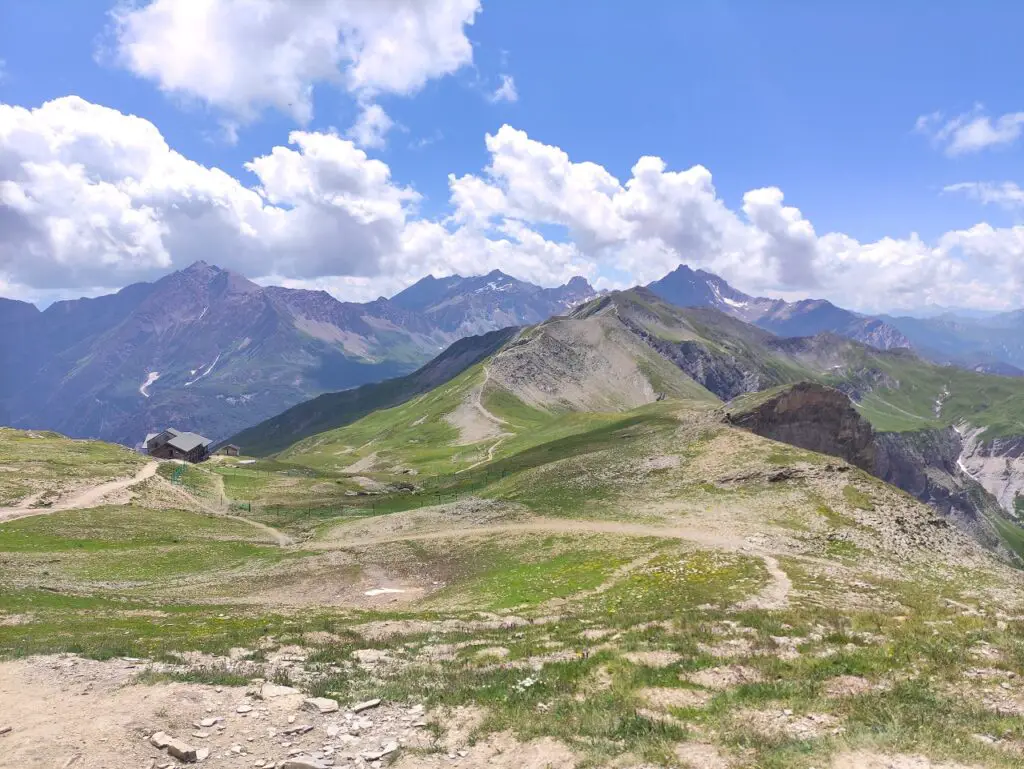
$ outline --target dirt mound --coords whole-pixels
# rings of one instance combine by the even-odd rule
[[[689,675],[686,680],[694,684],[715,690],[726,690],[743,684],[758,683],[763,681],[763,676],[755,669],[740,665],[732,665],[701,670]]]

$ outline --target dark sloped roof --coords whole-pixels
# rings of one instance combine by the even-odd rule
[[[187,453],[200,446],[206,446],[210,445],[212,441],[198,434],[190,432],[184,432],[177,435],[166,444],[185,453]]]
[[[152,440],[161,439],[159,445],[162,445],[167,442],[172,438],[180,435],[181,433],[177,430],[173,428],[168,428],[158,433],[151,433],[146,436],[145,443],[148,445]]]

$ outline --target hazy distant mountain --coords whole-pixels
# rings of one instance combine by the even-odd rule
[[[1024,311],[1019,310],[982,317],[967,317],[957,314],[946,314],[930,318],[896,317],[885,316],[886,322],[900,330],[916,348],[933,360],[991,373],[1019,376],[1024,368]]]
[[[135,284],[109,296],[56,303],[43,311],[23,302],[0,300],[0,333],[5,341],[0,359],[4,372],[0,385],[0,422],[15,426],[53,429],[68,434],[132,443],[168,424],[219,439],[321,393],[341,390],[411,372],[462,336],[540,320],[594,294],[582,278],[557,289],[544,289],[495,272],[485,277],[425,279],[391,300],[382,298],[368,303],[342,303],[325,292],[259,286],[239,275],[199,262],[154,282]]]
[[[810,299],[791,303],[784,300],[750,296],[734,288],[717,275],[701,270],[693,270],[684,264],[646,287],[670,303],[683,307],[693,306],[714,308],[779,335],[788,337],[811,336],[824,332],[829,332],[882,349],[888,349],[911,346],[911,341],[893,326],[878,318],[859,314],[836,306],[825,300]]]
[[[484,276],[468,277],[455,276],[439,279],[429,275],[393,297],[391,301],[398,306],[421,313],[433,324],[444,331],[464,336],[483,333],[498,327],[535,324],[557,314],[562,314],[596,295],[594,290],[583,277],[575,277],[566,284],[556,288],[543,288],[507,275],[497,269]]]

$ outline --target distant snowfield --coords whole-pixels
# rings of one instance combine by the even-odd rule
[[[185,383],[184,386],[187,387],[193,384],[208,375],[213,369],[219,360],[222,354],[218,353],[218,354],[212,363],[195,378]]]
[[[150,396],[148,389],[153,383],[158,380],[160,376],[160,372],[151,372],[147,374],[147,378],[143,384],[139,387],[139,391],[144,397],[149,398]]]
[[[720,302],[735,308],[745,308],[748,304],[747,302],[737,301],[723,296],[718,286],[713,283],[708,284],[716,298]]]

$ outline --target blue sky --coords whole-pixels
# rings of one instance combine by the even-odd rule
[[[292,244],[283,234],[270,247],[211,240],[207,261],[224,262],[256,278],[323,287],[353,299],[394,290],[424,271],[484,271],[495,266],[550,284],[578,271],[609,286],[653,278],[679,260],[718,271],[744,289],[784,296],[821,295],[861,309],[959,304],[1006,308],[1021,305],[1021,201],[1012,193],[985,197],[981,183],[1018,184],[1024,174],[1017,118],[1024,104],[1018,83],[1024,60],[1018,41],[1024,10],[1019,4],[881,3],[630,2],[483,2],[441,31],[449,42],[470,41],[469,55],[456,65],[431,63],[432,32],[419,52],[402,45],[381,68],[425,73],[420,84],[357,86],[344,82],[359,58],[340,59],[335,78],[310,77],[312,118],[307,122],[256,97],[244,110],[206,92],[202,77],[169,88],[177,63],[191,55],[186,26],[179,37],[142,41],[169,52],[148,62],[130,61],[124,28],[112,23],[110,0],[58,0],[36,3],[6,1],[0,10],[0,103],[30,110],[67,95],[149,121],[177,153],[206,167],[222,169],[246,189],[267,184],[245,164],[287,144],[291,130],[345,137],[367,103],[383,108],[395,126],[364,153],[390,169],[390,187],[361,192],[395,206],[394,188],[413,188],[419,197],[388,214],[392,232],[367,235],[349,222],[323,224],[330,240]],[[194,240],[157,214],[150,223],[165,235],[140,255],[139,232],[103,235],[79,254],[50,236],[0,246],[0,289],[30,299],[96,292],[160,274],[198,256]],[[577,191],[546,164],[523,161],[550,152],[566,152],[574,174],[588,176],[583,163],[598,164],[625,187],[640,156],[661,157],[666,174],[703,166],[713,178],[713,198],[642,196],[662,220],[630,218],[637,202],[604,189],[600,198],[585,179]],[[503,199],[475,219],[454,202],[449,175],[478,181]],[[955,130],[980,119],[1005,130],[962,149],[950,150]],[[584,221],[611,198],[622,220],[614,233]],[[758,225],[744,208],[744,194],[766,188],[782,190],[784,200],[762,199]],[[10,168],[36,159],[6,133],[8,160],[0,169],[27,188]],[[275,0],[216,0],[226,19]],[[250,51],[222,46],[244,79]],[[516,101],[490,99],[505,76],[514,82]],[[425,247],[409,227],[425,221],[439,229]],[[171,14],[186,0],[137,3],[139,14],[152,4]],[[484,143],[506,124],[510,132],[498,151]],[[278,196],[277,205],[290,213],[311,202]],[[526,244],[513,234],[524,227],[546,242]],[[826,233],[843,233],[856,247],[820,240]],[[54,263],[47,269],[26,267],[26,253]],[[92,174],[122,190],[126,182],[99,169]],[[512,164],[505,175],[487,171],[498,156]],[[329,256],[345,249],[350,237],[358,243],[351,258]],[[372,18],[360,33],[387,35]],[[224,124],[238,124],[236,143],[226,140]],[[157,32],[139,23],[135,41]],[[203,181],[189,199],[212,195]],[[59,162],[90,165],[91,159],[76,156]],[[316,0],[315,6],[350,5],[339,0]],[[920,117],[942,113],[916,129]],[[129,213],[147,204],[133,198]]]

